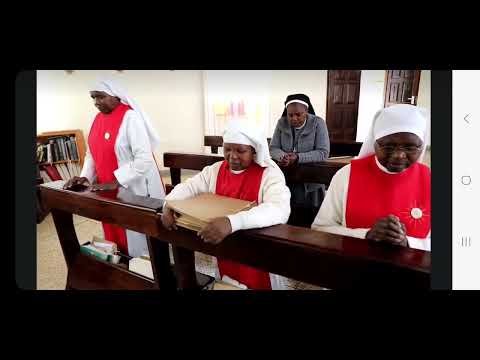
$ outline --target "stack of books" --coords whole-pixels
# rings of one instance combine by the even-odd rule
[[[175,213],[177,225],[195,231],[199,231],[211,220],[218,217],[222,217],[235,214],[242,211],[248,210],[257,205],[256,202],[247,201],[218,195],[210,193],[203,193],[192,198],[181,200],[173,200],[167,201],[167,206],[171,208]]]
[[[93,256],[102,260],[117,264],[120,260],[120,256],[118,254],[117,245],[114,243],[104,239],[94,236],[92,241],[81,245],[80,249],[81,253]]]

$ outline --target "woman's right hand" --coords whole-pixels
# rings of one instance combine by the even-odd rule
[[[74,177],[68,180],[64,185],[63,189],[71,189],[76,186],[81,185],[90,186],[90,182],[89,181],[86,177],[82,177],[74,176]]]
[[[404,246],[408,246],[408,242],[407,238],[404,224],[400,222],[399,218],[393,215],[389,215],[387,217],[379,219],[370,230],[366,233],[366,239],[376,241],[383,241],[398,245]]]
[[[279,166],[284,167],[288,167],[296,163],[298,159],[298,155],[295,153],[291,152],[283,155],[278,164]]]
[[[284,154],[280,159],[278,163],[279,166],[283,167],[287,167],[289,164],[289,158],[288,154]]]
[[[171,229],[177,230],[177,227],[175,223],[174,211],[167,206],[165,206],[162,214],[161,219],[163,227],[167,229],[168,230],[173,230]]]

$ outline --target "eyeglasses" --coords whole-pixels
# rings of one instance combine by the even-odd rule
[[[396,151],[398,150],[410,155],[414,155],[415,154],[421,150],[422,146],[400,146],[386,145],[382,145],[377,142],[377,146],[383,151],[388,154],[392,154]]]

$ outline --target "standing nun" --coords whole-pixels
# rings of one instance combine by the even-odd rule
[[[426,148],[426,118],[422,109],[412,105],[398,104],[378,111],[374,117],[369,134],[363,144],[358,157],[349,164],[338,171],[333,178],[321,207],[312,225],[312,229],[375,241],[380,241],[430,251],[431,207],[431,170],[421,162]]]
[[[75,177],[66,183],[65,188],[69,188],[77,184],[95,184],[91,186],[91,191],[112,190],[117,190],[120,186],[128,189],[137,195],[165,199],[165,191],[153,153],[159,144],[158,136],[152,127],[148,117],[120,86],[111,79],[98,81],[90,90],[90,95],[99,111],[91,126],[88,138],[88,148],[83,168],[79,177]],[[149,253],[145,235],[113,224],[102,223],[105,239],[116,243],[120,251],[134,257],[145,255]]]

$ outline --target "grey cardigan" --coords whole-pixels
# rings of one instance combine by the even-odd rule
[[[298,156],[298,163],[304,163],[319,162],[324,160],[329,157],[330,146],[328,130],[325,121],[321,118],[312,114],[308,114],[305,125],[300,134],[295,152]],[[277,124],[272,138],[270,144],[270,152],[273,159],[279,161],[282,156],[287,152],[293,152],[294,148],[294,141],[292,132],[292,128],[289,123],[287,117],[281,117]]]

